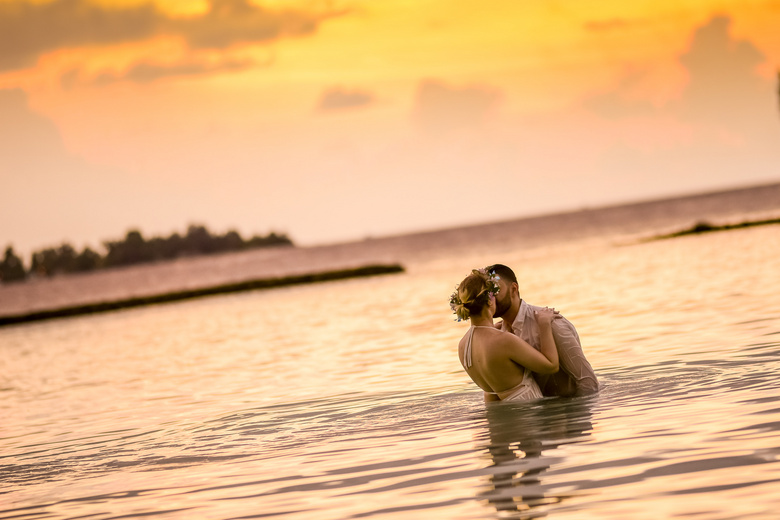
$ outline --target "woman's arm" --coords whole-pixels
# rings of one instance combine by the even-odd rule
[[[502,339],[507,352],[507,357],[516,363],[534,372],[541,374],[553,374],[557,372],[559,367],[557,355],[551,355],[551,359],[535,349],[528,343],[512,334],[504,333],[508,336]]]
[[[551,326],[552,321],[557,316],[552,310],[544,309],[537,313],[537,319],[540,329],[541,353],[525,341],[509,333],[502,337],[508,350],[508,357],[513,361],[535,372],[542,374],[555,374],[559,369],[559,363],[558,354]]]
[[[556,366],[553,373],[557,372],[559,367],[559,360],[557,347],[552,330],[552,320],[561,318],[561,315],[556,313],[554,309],[546,308],[535,312],[540,331],[541,353]]]

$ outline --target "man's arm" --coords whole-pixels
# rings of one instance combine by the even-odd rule
[[[566,319],[554,320],[552,329],[559,356],[561,371],[566,373],[576,386],[576,395],[585,395],[594,393],[598,391],[598,381],[591,365],[585,357],[578,334],[574,326]]]

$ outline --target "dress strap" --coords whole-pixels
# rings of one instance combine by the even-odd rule
[[[482,326],[472,325],[468,333],[468,338],[466,346],[464,350],[464,359],[462,365],[466,368],[470,368],[472,365],[472,354],[471,356],[472,348],[472,342],[475,328],[487,328],[492,329],[495,327],[487,326]]]
[[[471,352],[472,342],[474,331],[474,326],[471,326],[468,333],[468,337],[466,346],[464,350],[464,359],[462,363],[465,368],[470,368],[472,365],[472,359]]]

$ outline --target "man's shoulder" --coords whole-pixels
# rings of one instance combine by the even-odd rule
[[[525,301],[525,306],[527,310],[531,312],[539,310],[546,308],[545,306],[534,305]]]
[[[533,316],[536,311],[541,310],[545,308],[544,306],[538,306],[530,304],[526,302],[527,313]],[[553,323],[564,322],[568,323],[569,325],[573,325],[563,315],[559,313],[561,317],[553,321]]]
[[[527,314],[534,315],[535,311],[539,310],[544,308],[544,307],[531,304],[524,300],[523,299],[524,305],[520,306],[525,308],[526,315]]]
[[[560,318],[554,319],[552,323],[552,328],[554,333],[562,331],[568,331],[572,332],[576,334],[576,327],[566,318],[560,313]],[[526,302],[527,315],[531,317],[535,320],[535,311],[543,309],[545,307],[533,305]]]

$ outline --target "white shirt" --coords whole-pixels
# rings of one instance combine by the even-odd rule
[[[552,330],[559,357],[559,371],[555,374],[549,375],[533,374],[540,388],[545,396],[568,396],[592,394],[598,391],[598,381],[592,367],[585,357],[578,334],[574,326],[564,318],[557,318],[552,321]],[[543,308],[529,304],[522,300],[516,317],[512,324],[512,332],[541,352],[540,330],[534,312]],[[502,330],[507,332],[507,324],[505,320],[502,324]]]

